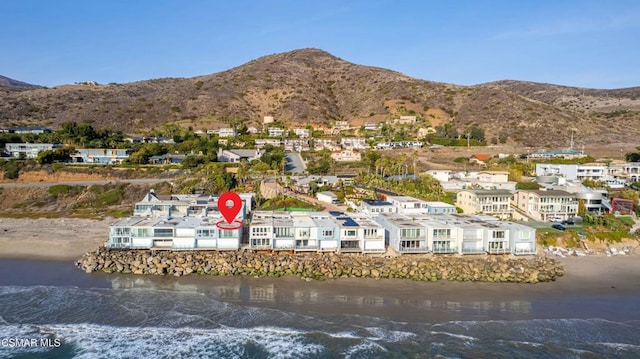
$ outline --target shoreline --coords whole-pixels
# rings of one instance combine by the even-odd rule
[[[56,261],[67,262],[71,265],[85,254],[94,250],[105,242],[109,226],[115,220],[111,218],[98,220],[67,218],[61,219],[24,219],[0,218],[0,260],[7,259],[27,261]],[[565,275],[552,282],[530,285],[519,283],[500,283],[498,287],[503,288],[512,287],[536,287],[550,294],[555,293],[561,294],[570,288],[580,292],[619,292],[640,291],[640,265],[638,265],[639,255],[634,254],[623,256],[592,255],[581,257],[572,256],[564,258],[547,255],[564,265]],[[376,285],[389,281],[399,281],[395,279],[339,278],[332,280],[325,280],[321,283],[358,282],[372,281]],[[303,282],[295,275],[278,278],[260,278],[264,280],[272,280],[279,281],[292,279]],[[212,276],[191,275],[183,277],[186,281],[194,280],[198,281]],[[443,279],[430,284],[436,287],[443,283],[454,283]],[[156,277],[145,275],[124,275],[136,278]],[[459,287],[463,287],[471,282],[454,282]],[[215,276],[220,279],[234,277]],[[403,282],[415,282],[403,278]],[[80,274],[84,274],[81,270],[76,269]],[[108,276],[117,275],[104,273]],[[254,277],[245,276],[250,279]]]

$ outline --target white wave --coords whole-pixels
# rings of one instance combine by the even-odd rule
[[[11,325],[0,327],[3,336],[35,337],[37,329],[45,337],[44,333],[52,333],[64,343],[73,345],[76,349],[74,358],[123,358],[140,357],[169,358],[192,357],[214,357],[235,358],[246,357],[247,345],[261,351],[268,353],[269,357],[281,359],[305,357],[321,352],[324,348],[320,345],[307,342],[302,336],[306,333],[284,328],[265,327],[245,328],[227,328],[205,329],[149,327],[116,327],[86,324],[56,324],[38,326]],[[8,358],[25,351],[13,352]],[[26,352],[36,352],[29,348]]]
[[[470,336],[459,334],[447,332],[435,331],[430,331],[429,333],[433,335],[443,335],[455,338],[464,340],[468,342],[476,341],[479,339],[478,338]]]
[[[361,357],[370,357],[372,352],[387,352],[386,348],[379,344],[371,341],[367,340],[358,344],[357,344],[350,347],[344,352],[345,358],[351,358],[356,356]]]
[[[415,333],[402,331],[388,330],[383,328],[377,327],[367,327],[366,329],[376,337],[368,339],[378,340],[382,340],[388,342],[398,342],[411,340],[417,336]]]
[[[596,342],[593,344],[603,346],[614,349],[618,351],[632,351],[637,353],[640,354],[640,345],[637,345],[625,343],[618,343],[600,342]]]

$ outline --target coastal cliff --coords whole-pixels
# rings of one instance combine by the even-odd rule
[[[394,278],[427,281],[447,280],[454,281],[503,282],[534,283],[552,281],[565,274],[561,263],[551,258],[538,257],[532,258],[515,258],[507,256],[474,256],[470,257],[448,256],[402,256],[390,258],[374,257],[359,255],[328,253],[288,254],[280,253],[276,254],[241,251],[218,252],[214,251],[161,251],[139,250],[111,250],[104,247],[100,247],[94,251],[87,253],[75,264],[87,273],[98,271],[110,273],[125,273],[180,276],[194,274],[220,276],[242,275],[262,277],[266,276],[273,277],[292,275],[319,280],[337,278]]]

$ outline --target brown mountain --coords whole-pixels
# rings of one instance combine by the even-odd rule
[[[16,80],[0,75],[0,90],[20,90],[37,88],[41,88],[41,86],[34,85],[23,82]]]
[[[228,123],[259,124],[263,116],[270,115],[292,125],[328,124],[333,120],[349,120],[355,123],[374,122],[399,115],[413,113],[424,116],[434,126],[449,122],[460,131],[475,123],[485,129],[487,139],[501,135],[515,142],[531,146],[564,146],[568,144],[569,131],[574,131],[577,144],[634,141],[640,132],[640,111],[639,88],[615,90],[583,89],[514,81],[504,81],[472,86],[462,86],[415,79],[393,71],[350,63],[318,49],[304,49],[262,57],[227,71],[193,78],[167,78],[124,84],[96,85],[89,84],[67,85],[54,88],[0,93],[0,125],[15,124],[40,124],[54,127],[65,121],[89,123],[97,127],[114,127],[129,131],[143,131],[169,122],[196,128],[212,128]]]

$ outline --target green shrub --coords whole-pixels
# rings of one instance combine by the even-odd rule
[[[50,187],[49,186],[48,192],[49,194],[54,196],[63,195],[68,193],[72,190],[72,186],[63,184],[59,184],[61,185],[54,185]]]

